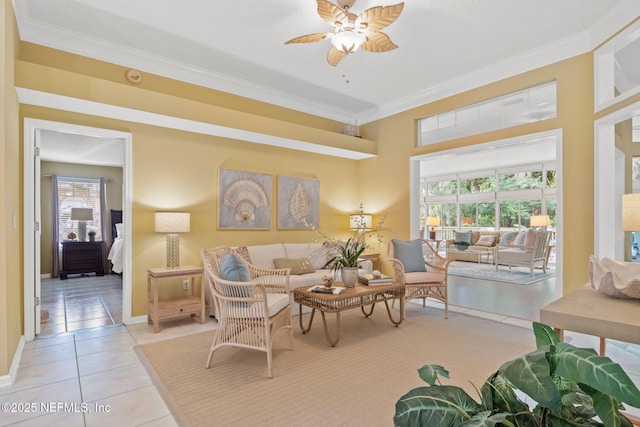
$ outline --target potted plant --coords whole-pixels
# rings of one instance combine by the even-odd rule
[[[465,241],[455,241],[453,244],[457,250],[462,251],[467,250],[470,245],[470,243]]]
[[[90,230],[88,233],[89,241],[93,242],[95,239],[96,231],[94,230]]]
[[[525,427],[578,426],[611,426],[632,427],[631,423],[620,411],[623,403],[640,408],[640,391],[619,365],[589,349],[580,348],[561,342],[553,329],[546,325],[534,321],[533,328],[536,339],[537,350],[503,364],[498,371],[489,377],[478,391],[480,399],[479,404],[462,389],[456,386],[440,385],[439,376],[448,378],[448,372],[440,365],[426,365],[418,370],[420,377],[430,386],[413,389],[397,401],[394,426],[521,426]],[[517,394],[517,389],[534,400],[535,407],[531,409]]]
[[[364,252],[366,245],[353,238],[349,238],[346,242],[339,242],[335,248],[338,253],[328,260],[324,268],[330,268],[333,273],[341,272],[342,281],[344,282],[346,287],[353,287],[358,279],[358,264],[360,255]]]

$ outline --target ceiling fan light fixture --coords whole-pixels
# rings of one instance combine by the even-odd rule
[[[331,38],[331,42],[335,48],[342,52],[347,53],[351,53],[357,51],[361,44],[366,41],[366,36],[362,33],[357,32],[352,30],[343,30],[338,32]]]

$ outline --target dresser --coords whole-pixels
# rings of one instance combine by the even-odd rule
[[[62,241],[62,269],[59,276],[63,280],[67,279],[69,274],[75,274],[94,273],[98,276],[104,276],[104,263],[105,245],[103,241],[89,241],[85,242],[73,241]]]

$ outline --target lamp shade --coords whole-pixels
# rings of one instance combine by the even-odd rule
[[[364,231],[372,229],[372,215],[370,214],[358,213],[360,214],[350,214],[350,230],[357,230]]]
[[[438,217],[429,216],[427,219],[426,224],[429,226],[435,227],[439,227],[440,225],[440,218]]]
[[[550,217],[547,215],[535,215],[530,217],[530,226],[533,227],[545,227],[550,225]]]
[[[640,193],[635,193],[633,194],[624,194],[622,200],[622,229],[625,231],[640,231]]]
[[[186,212],[155,212],[155,232],[172,234],[187,233],[190,231],[190,213]]]
[[[93,219],[93,210],[90,208],[73,208],[71,209],[71,213],[70,220],[87,221],[92,221]]]

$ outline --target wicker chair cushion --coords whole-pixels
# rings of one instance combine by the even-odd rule
[[[394,247],[395,258],[402,262],[405,273],[410,272],[425,272],[426,270],[424,257],[423,253],[422,242],[421,240],[404,241],[396,239],[391,239]]]
[[[435,283],[440,283],[444,281],[444,274],[439,272],[413,272],[409,273],[405,273],[405,284],[408,285],[414,284]]]
[[[226,252],[223,256],[220,262],[219,271],[220,277],[224,280],[240,282],[246,282],[251,281],[251,274],[247,263],[243,258],[230,252]]]
[[[236,307],[228,313],[230,318],[240,318],[263,317],[264,315],[262,307],[262,302],[254,302],[250,304]],[[276,314],[281,310],[290,304],[290,298],[288,294],[282,294],[266,293],[267,305],[267,316],[270,317]]]

